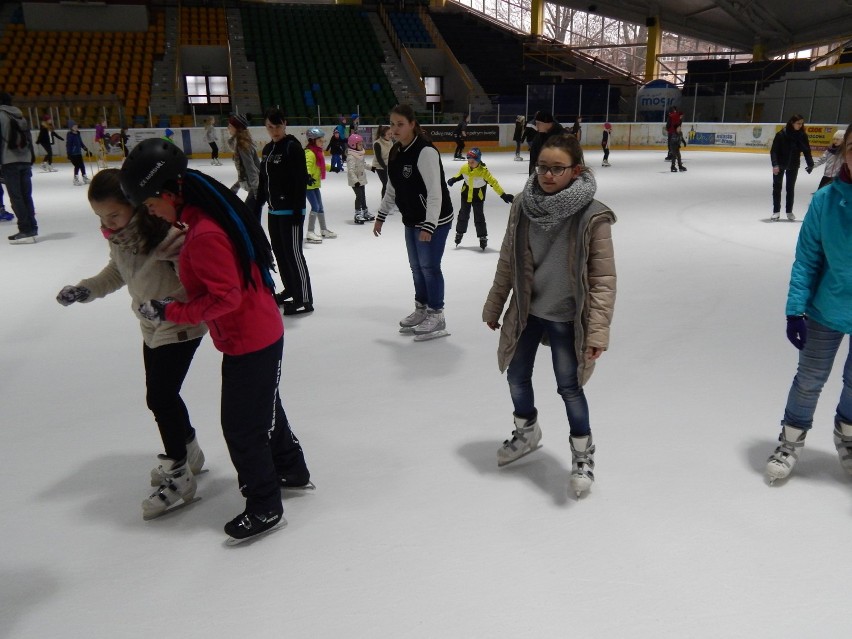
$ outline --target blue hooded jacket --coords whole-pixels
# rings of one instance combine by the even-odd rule
[[[827,327],[845,334],[852,334],[852,184],[838,180],[821,189],[814,195],[800,230],[790,282],[786,310],[786,315],[797,315],[805,313],[815,321]]]

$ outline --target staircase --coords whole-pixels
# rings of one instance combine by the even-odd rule
[[[162,59],[154,61],[153,71],[150,109],[154,119],[153,126],[160,126],[158,122],[160,115],[169,115],[183,112],[183,100],[184,96],[177,93],[177,86],[181,86],[176,77],[178,68],[178,9],[174,7],[168,7],[164,9],[166,15],[165,22],[165,53]]]
[[[263,107],[260,101],[259,87],[257,81],[257,76],[254,62],[250,62],[246,55],[244,36],[240,9],[227,9],[226,14],[227,18],[232,76],[231,96],[233,111],[243,114],[249,113],[256,114],[262,113]]]
[[[416,88],[420,82],[419,78],[413,78],[411,73],[407,72],[404,66],[397,55],[386,30],[377,12],[371,11],[366,14],[371,26],[376,35],[385,57],[385,62],[381,65],[390,84],[393,92],[399,104],[409,104],[417,112],[426,111],[425,92],[423,88]]]

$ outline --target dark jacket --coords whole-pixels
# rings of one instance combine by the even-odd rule
[[[57,138],[64,141],[64,139],[47,126],[41,126],[36,142],[38,144],[42,146],[49,146],[53,144]]]
[[[261,213],[265,202],[273,210],[303,213],[306,206],[306,191],[309,178],[304,151],[298,140],[293,135],[286,135],[281,141],[269,143],[263,148],[257,197],[256,213]]]
[[[535,135],[530,142],[530,147],[529,151],[530,155],[529,166],[529,173],[532,174],[542,147],[548,138],[552,136],[566,133],[565,128],[558,122],[554,122],[549,132],[544,133],[540,132]]]
[[[345,144],[344,140],[339,138],[334,138],[332,135],[325,150],[330,151],[332,155],[342,155],[344,151]]]
[[[802,130],[797,130],[790,125],[788,125],[775,135],[770,152],[771,163],[773,167],[777,166],[782,170],[797,170],[800,166],[800,155],[804,153],[807,166],[812,168],[814,163],[806,133]]]

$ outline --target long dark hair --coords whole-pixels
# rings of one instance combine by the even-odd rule
[[[135,227],[140,239],[138,247],[143,254],[149,254],[166,237],[170,226],[165,220],[147,214],[147,208],[143,205],[134,209]],[[103,202],[109,200],[114,200],[132,207],[121,188],[119,169],[104,169],[97,172],[90,182],[87,195],[90,202]]]
[[[182,195],[184,203],[198,207],[221,227],[232,241],[243,276],[245,286],[255,286],[252,276],[251,267],[252,263],[257,263],[267,289],[274,290],[274,283],[270,274],[274,269],[273,256],[270,244],[257,217],[250,212],[243,201],[236,196],[232,191],[216,180],[201,172],[193,169],[187,169],[181,184],[172,181],[164,186],[163,190],[171,191]]]
[[[794,114],[788,121],[786,125],[787,130],[793,131],[793,124],[798,121],[802,121],[804,125],[805,118],[799,114]]]
[[[581,167],[581,172],[590,172],[591,170],[584,162],[583,150],[575,135],[568,133],[563,133],[551,136],[546,140],[542,146],[541,151],[550,148],[556,148],[561,150],[568,154],[571,158],[574,165]]]

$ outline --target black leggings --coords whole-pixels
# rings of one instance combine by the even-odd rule
[[[44,160],[48,165],[52,165],[53,154],[52,151],[52,145],[48,143],[46,144],[40,144],[45,151],[45,156]]]
[[[180,395],[181,388],[201,338],[163,345],[152,349],[143,343],[143,358],[145,370],[147,393],[146,399],[148,407],[153,413],[159,429],[166,456],[175,460],[180,460],[186,457],[186,443],[195,437],[195,431],[191,424],[186,406]]]
[[[219,151],[218,146],[216,142],[210,142],[209,144],[211,148],[211,159],[216,160],[214,159],[218,159],[219,155]]]
[[[790,213],[793,211],[795,187],[798,172],[798,168],[784,170],[780,169],[777,175],[773,175],[773,212],[780,212],[781,195],[782,185],[786,173],[786,189],[785,212]]]
[[[69,159],[74,167],[74,174],[75,178],[81,171],[83,176],[86,176],[86,170],[82,155],[69,155]]]

